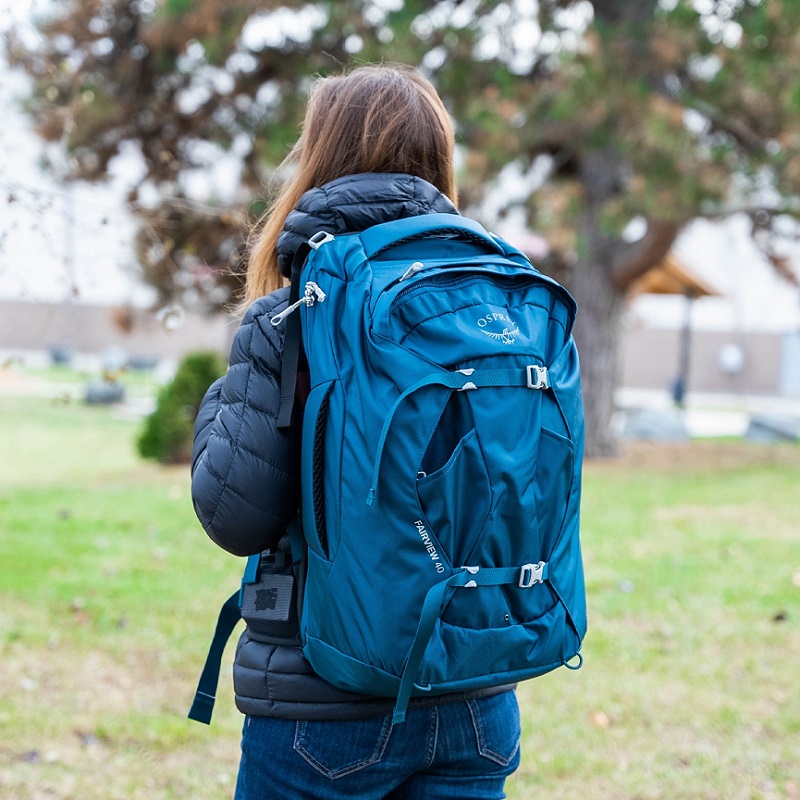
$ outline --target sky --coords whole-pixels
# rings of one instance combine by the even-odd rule
[[[154,293],[138,281],[132,242],[137,223],[125,209],[122,198],[141,172],[136,157],[130,152],[112,162],[112,180],[101,185],[65,184],[58,179],[61,154],[37,138],[20,106],[28,88],[25,77],[8,69],[0,53],[0,108],[4,109],[0,122],[0,298],[33,301],[150,305]],[[733,219],[723,225],[699,221],[686,228],[673,249],[678,258],[718,290],[722,297],[695,300],[692,318],[695,329],[793,332],[800,331],[800,292],[775,276],[748,238],[746,219]],[[686,314],[683,298],[648,296],[636,300],[629,306],[628,324],[680,327]],[[0,34],[14,21],[26,20],[33,9],[46,7],[50,0],[0,0]],[[217,174],[193,175],[195,183],[208,185],[235,174],[234,164],[217,163]]]
[[[120,200],[135,174],[120,168],[111,183],[98,185],[66,184],[58,179],[63,161],[58,148],[48,147],[33,133],[29,120],[20,107],[29,86],[24,76],[8,69],[0,53],[0,108],[4,109],[0,122],[0,298],[55,302],[66,301],[144,305],[152,301],[153,293],[137,281],[131,241],[136,226]],[[14,20],[24,20],[31,9],[44,4],[39,0],[0,0],[0,35]]]

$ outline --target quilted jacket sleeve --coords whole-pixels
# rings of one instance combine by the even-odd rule
[[[192,467],[192,499],[197,516],[210,538],[222,548],[236,555],[250,555],[275,546],[298,509],[300,437],[296,428],[278,430],[276,423],[280,394],[280,373],[283,330],[270,325],[271,317],[287,306],[288,290],[283,289],[255,302],[247,312],[235,337],[227,373],[210,387],[201,405],[195,425]]]

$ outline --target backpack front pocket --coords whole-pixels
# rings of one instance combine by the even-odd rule
[[[542,557],[550,557],[560,537],[569,504],[569,498],[572,487],[574,464],[574,451],[572,443],[566,437],[543,427],[539,443],[535,489],[538,529],[542,547]]]
[[[462,566],[483,531],[491,506],[491,488],[486,466],[475,429],[471,429],[458,443],[448,461],[439,469],[428,475],[421,475],[417,482],[417,490],[422,511],[431,530],[454,567]]]

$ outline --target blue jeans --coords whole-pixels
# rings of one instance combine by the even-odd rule
[[[405,722],[392,727],[390,715],[356,720],[328,721],[293,721],[262,717],[247,717],[244,726],[241,758],[235,800],[405,800],[504,799],[504,781],[520,764],[520,718],[515,692],[509,691],[490,697],[409,710]]]

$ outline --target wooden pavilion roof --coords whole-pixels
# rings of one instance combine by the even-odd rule
[[[629,289],[628,296],[633,297],[643,294],[670,294],[694,297],[711,296],[720,296],[720,292],[678,260],[671,251],[660,263],[635,280]]]

